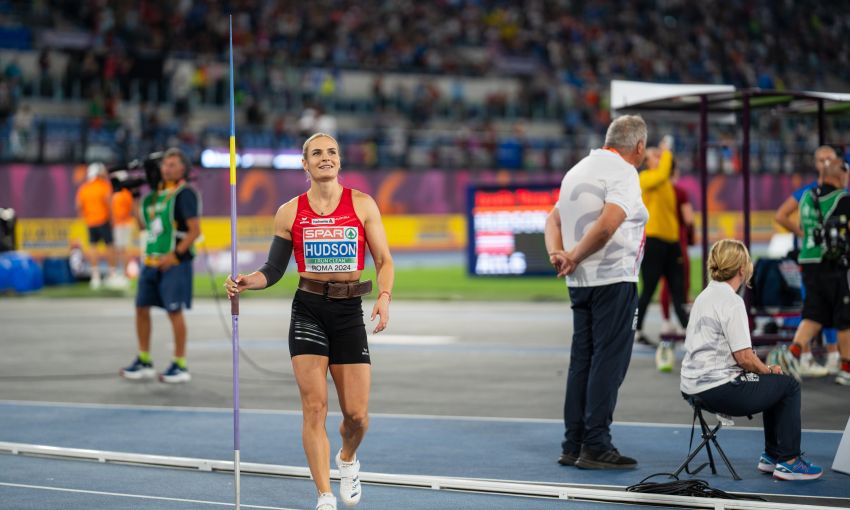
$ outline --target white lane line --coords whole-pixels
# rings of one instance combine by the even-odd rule
[[[202,413],[223,413],[232,414],[233,408],[200,407],[180,406],[154,405],[113,404],[105,403],[81,403],[46,401],[16,400],[0,400],[0,405],[16,405],[34,407],[61,407],[85,409],[97,409],[106,410],[110,409],[119,410],[148,410],[189,412]],[[270,410],[243,408],[240,411],[259,414],[288,415],[301,415],[301,411],[289,410]],[[342,413],[336,412],[337,416]],[[329,414],[334,414],[334,412],[329,412]]]
[[[98,491],[57,487],[0,482],[0,486],[19,488],[43,490],[107,496],[111,496],[155,500],[194,503],[209,505],[235,507],[234,503],[178,498],[174,498],[133,494]],[[264,510],[298,510],[284,507],[276,507],[257,505],[247,505],[240,502],[241,507],[261,509]]]
[[[442,345],[448,345],[458,343],[459,339],[455,336],[443,335],[419,335],[397,334],[371,334],[367,336],[368,344],[415,346]],[[240,340],[244,343],[247,342],[256,346],[265,344],[278,346],[282,349],[286,349],[286,339],[278,337],[258,337]],[[231,344],[228,340],[216,339],[199,339],[194,341],[194,346],[209,347],[225,347],[230,348]],[[477,347],[472,344],[471,347]]]
[[[368,335],[368,343],[375,345],[414,345],[418,346],[427,345],[445,345],[457,343],[457,337],[451,336],[429,335],[414,335],[392,334],[382,334],[378,335]]]
[[[9,400],[0,400],[0,405],[17,405],[35,407],[56,407],[102,409],[177,411],[183,412],[212,413],[221,413],[232,414],[232,408],[225,408],[149,405],[108,404],[98,403],[76,403],[41,401]],[[401,419],[418,419],[431,420],[519,423],[563,423],[562,419],[472,416],[384,413],[369,413],[371,417]],[[613,425],[632,426],[644,426],[664,428],[691,428],[691,424],[684,423],[680,424],[645,422],[634,422],[614,421]],[[300,416],[302,411],[292,410],[277,410],[242,408],[241,412],[248,414],[269,415],[291,415]],[[802,429],[803,433],[843,434],[843,430],[815,429]],[[736,425],[726,430],[750,430],[763,431],[762,427]],[[341,416],[341,412],[329,411],[327,415],[336,417]]]

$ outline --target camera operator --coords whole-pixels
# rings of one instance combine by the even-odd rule
[[[824,327],[835,327],[838,331],[841,368],[836,378],[837,383],[850,386],[850,286],[848,280],[848,224],[850,220],[850,196],[846,190],[848,172],[843,160],[833,158],[824,167],[820,185],[806,192],[800,202],[800,218],[802,235],[802,244],[798,260],[801,265],[806,293],[802,313],[802,320],[795,334],[793,344],[782,355],[792,375],[799,379],[799,361],[804,345]]]
[[[798,219],[799,203],[807,192],[821,184],[824,169],[831,161],[839,158],[836,149],[828,145],[822,145],[815,150],[813,160],[817,175],[817,179],[796,190],[785,201],[775,213],[774,221],[793,234],[793,245],[795,251],[799,249],[799,240],[803,235]],[[811,342],[802,344],[802,352],[799,365],[799,375],[803,377],[823,377],[831,374],[835,376],[840,370],[840,358],[838,350],[836,329],[832,328],[825,328],[823,336],[827,351],[827,357],[825,366],[815,362],[811,352]],[[801,290],[805,293],[804,285]]]
[[[185,360],[187,331],[182,309],[191,309],[193,269],[193,243],[200,235],[200,223],[201,201],[198,192],[187,184],[187,176],[191,166],[189,160],[179,149],[171,148],[164,153],[158,178],[148,178],[152,189],[142,200],[140,210],[140,224],[147,232],[145,245],[144,264],[139,277],[136,301],[136,326],[139,352],[132,364],[120,371],[123,377],[136,380],[153,378],[155,374],[150,354],[151,321],[150,306],[165,308],[172,326],[174,338],[174,358],[169,368],[159,376],[160,381],[168,383],[182,383],[191,380]]]

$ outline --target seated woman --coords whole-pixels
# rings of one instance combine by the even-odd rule
[[[714,244],[709,254],[708,269],[712,280],[696,299],[692,308],[685,341],[685,356],[682,364],[680,390],[686,395],[699,397],[712,412],[742,417],[763,411],[765,448],[758,462],[758,469],[782,480],[811,480],[821,476],[823,469],[803,459],[800,449],[801,435],[801,401],[800,386],[794,378],[783,374],[779,366],[763,364],[752,349],[748,318],[744,301],[737,293],[742,284],[748,283],[754,270],[747,248],[738,240],[721,240]]]

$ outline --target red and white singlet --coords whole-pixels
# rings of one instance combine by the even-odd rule
[[[364,269],[365,229],[355,212],[351,188],[343,188],[341,199],[336,209],[329,215],[321,216],[312,209],[305,193],[299,196],[296,217],[291,229],[295,257],[298,272],[330,273],[335,272],[352,272]]]

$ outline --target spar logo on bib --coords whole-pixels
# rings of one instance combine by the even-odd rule
[[[356,271],[358,258],[358,232],[356,227],[326,226],[320,227],[304,228],[303,233],[304,259],[306,272],[347,272]]]

